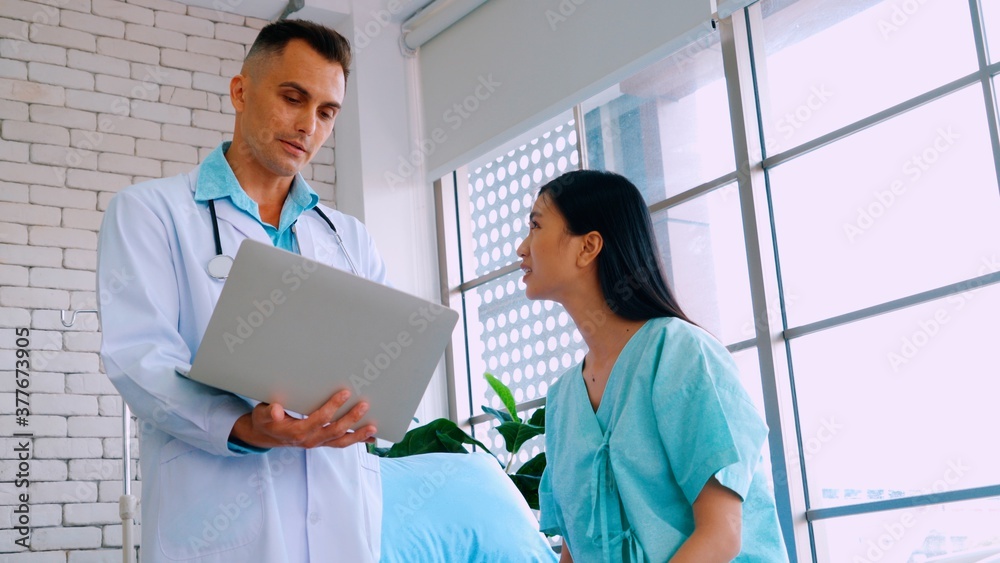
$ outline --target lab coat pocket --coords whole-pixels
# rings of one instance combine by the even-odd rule
[[[368,454],[362,446],[358,448],[362,470],[360,487],[365,500],[363,504],[370,550],[374,561],[380,561],[381,532],[383,503],[382,498],[382,488],[380,458],[374,455]]]
[[[189,560],[227,552],[224,558],[228,559],[239,554],[238,548],[246,546],[259,537],[263,521],[263,497],[260,485],[261,455],[251,455],[238,457],[213,455],[175,438],[166,444],[161,453],[160,481],[157,492],[161,509],[157,532],[163,554],[171,560]]]

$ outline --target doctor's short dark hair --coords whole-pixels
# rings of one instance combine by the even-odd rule
[[[272,56],[281,54],[289,42],[296,39],[303,40],[315,51],[328,61],[340,64],[347,80],[352,59],[351,46],[347,39],[339,33],[323,25],[303,20],[287,19],[271,23],[262,28],[245,58],[245,63],[250,63]]]

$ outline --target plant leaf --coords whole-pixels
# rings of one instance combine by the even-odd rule
[[[521,466],[516,473],[518,475],[524,475],[538,477],[540,478],[547,464],[546,460],[545,451],[537,455]]]
[[[527,502],[530,508],[537,510],[539,509],[539,495],[538,491],[541,478],[529,475],[514,474],[510,476],[513,482]]]
[[[438,433],[442,443],[449,444],[456,448],[461,448],[461,453],[469,453],[462,444],[462,443],[446,434]],[[491,455],[499,463],[501,468],[503,468],[503,463],[488,449],[477,441],[471,438],[469,438],[472,442],[481,448],[485,452]],[[465,435],[468,438],[468,434]]]
[[[521,422],[516,410],[516,403],[512,393],[508,387],[490,373],[485,373],[484,376],[491,387],[497,394],[510,415],[515,422]]]
[[[439,431],[437,431],[436,436],[440,443],[446,448],[445,451],[451,453],[469,453],[461,441],[457,440],[446,433]]]
[[[539,426],[543,428],[545,427],[545,407],[540,407],[534,411],[528,421],[528,423],[534,425]]]
[[[536,425],[518,422],[504,422],[497,427],[498,432],[504,437],[506,450],[513,454],[518,451],[522,444],[528,440],[534,437],[544,433],[544,428]]]
[[[460,453],[469,453],[462,444],[473,444],[481,448],[485,451],[490,451],[483,444],[471,437],[463,431],[452,421],[444,418],[440,418],[430,422],[423,426],[409,430],[402,440],[391,447],[384,457],[394,458],[427,453],[443,452]]]
[[[507,412],[494,409],[490,407],[483,406],[481,407],[483,411],[494,416],[496,418],[502,422],[509,422],[513,420],[511,416]]]

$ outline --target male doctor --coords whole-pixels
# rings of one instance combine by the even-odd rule
[[[97,274],[103,338],[102,356],[108,376],[141,422],[142,524],[142,561],[164,561],[302,563],[334,562],[361,563],[379,560],[382,489],[378,461],[363,448],[377,430],[369,425],[351,433],[349,429],[368,409],[363,402],[338,420],[332,415],[350,396],[346,390],[303,419],[290,416],[277,404],[250,405],[242,398],[183,378],[175,370],[189,368],[225,281],[210,275],[208,264],[219,255],[233,256],[244,238],[262,241],[382,283],[386,280],[385,265],[361,222],[317,203],[319,198],[298,173],[329,137],[342,104],[351,57],[349,42],[335,32],[318,24],[287,20],[265,26],[251,48],[239,75],[231,79],[230,92],[236,115],[233,142],[219,145],[198,168],[180,176],[141,183],[121,191],[109,204],[100,233]],[[342,236],[343,245],[337,243],[332,227]],[[221,276],[215,263],[211,273]]]

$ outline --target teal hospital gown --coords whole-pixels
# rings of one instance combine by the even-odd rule
[[[549,390],[546,411],[546,444],[548,464],[540,484],[541,530],[564,536],[576,562],[602,561],[666,562],[694,531],[693,503],[711,476],[743,498],[742,549],[737,562],[787,562],[773,498],[759,464],[768,429],[737,378],[737,369],[726,348],[700,328],[676,318],[659,318],[648,321],[631,337],[614,365],[597,412],[593,411],[579,364],[561,376]]]

